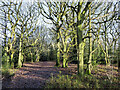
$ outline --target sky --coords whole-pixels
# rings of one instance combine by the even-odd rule
[[[120,1],[120,0],[95,0],[95,2],[116,2]],[[52,1],[50,0],[22,0],[25,2],[31,2],[38,1],[42,2],[45,1],[49,1],[47,2]],[[61,2],[68,1],[74,1],[74,2],[79,0],[52,0],[53,1],[57,1],[55,2],[59,1],[63,1]],[[20,0],[10,0],[13,1],[22,1]],[[89,0],[83,0],[85,2]],[[94,0],[90,0],[92,1]]]
[[[39,26],[43,24],[46,25],[46,29],[48,27],[52,27],[52,25],[48,24],[46,24],[43,20],[43,18],[45,19],[44,20],[50,23],[51,21],[47,19],[42,16],[41,14],[39,18],[38,17],[38,21],[37,25]],[[26,3],[30,2],[32,4],[33,4],[32,1],[35,1],[33,0],[23,0],[24,1],[22,5],[24,10],[24,6],[26,6]],[[1,38],[4,36],[1,35],[2,33],[1,34],[2,29],[0,27],[0,44],[1,44],[2,42]],[[7,36],[10,37],[10,33],[8,31]],[[7,26],[9,27],[10,24],[8,22]],[[10,0],[15,2],[17,1],[15,0]],[[22,0],[18,0],[17,0],[18,2]],[[46,7],[43,8],[48,9]],[[48,37],[50,37],[49,34]]]

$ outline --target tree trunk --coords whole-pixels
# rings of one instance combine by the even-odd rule
[[[65,52],[63,56],[63,63],[62,67],[64,68],[68,66],[66,66],[67,57],[67,53]]]
[[[64,68],[68,66],[66,66],[67,64],[66,65],[68,57],[67,54],[67,38],[66,36],[65,41],[63,47],[64,45],[63,49],[64,47],[63,53],[64,51],[63,56],[63,63],[62,67]]]
[[[85,44],[82,40],[78,47],[78,53],[77,51],[78,55],[78,73],[79,75],[83,75],[84,73],[83,65],[84,65],[83,57],[84,55],[84,48]]]
[[[82,22],[80,22],[81,20],[81,10],[80,5],[81,7],[81,2],[78,2],[78,7],[77,20],[77,53],[78,65],[77,63],[78,69],[78,73],[79,75],[83,75],[84,73],[83,64],[84,64],[83,60],[84,52],[84,48],[85,44],[82,39],[83,38],[82,33],[84,31],[81,30]]]
[[[73,48],[73,56],[74,60],[77,60],[77,46],[75,45]],[[74,25],[73,30],[74,33],[75,31],[75,34],[72,35],[75,37],[73,41],[73,45],[76,44],[77,41],[76,34],[76,27]],[[75,19],[74,10],[73,11],[73,24],[74,22],[75,24],[75,20],[74,17]]]
[[[5,58],[5,62],[8,67],[9,64],[9,55],[7,54],[8,52],[8,46],[6,44],[4,56]]]
[[[19,49],[19,56],[18,63],[18,67],[21,68],[22,64],[22,60],[23,62],[22,57],[22,39],[20,37]]]
[[[39,51],[37,49],[36,56],[36,62],[39,62],[40,56],[39,55]]]
[[[105,54],[106,52],[105,57],[106,65],[110,65],[110,63],[108,53],[107,40],[107,29],[106,22],[104,23],[105,27]],[[107,22],[107,18],[106,16],[106,20]]]
[[[68,62],[67,60],[65,66],[68,67]]]
[[[66,58],[64,57],[66,57],[64,53],[63,58],[62,68],[65,68],[66,64],[65,66],[66,62]]]
[[[60,67],[60,49],[59,51],[60,44],[59,40],[60,36],[59,33],[59,29],[57,32],[57,56],[56,65],[54,66]]]
[[[50,59],[50,50],[48,48],[47,57],[47,61],[51,60]]]
[[[118,63],[118,72],[120,76],[120,38],[119,40],[118,43],[119,41],[118,50],[118,58],[117,63],[118,61],[117,65]],[[120,3],[120,2],[119,1],[119,3]],[[120,31],[119,30],[119,32],[120,32]]]
[[[14,52],[12,50],[11,54],[11,58],[10,56],[11,62],[10,61],[11,68],[14,68],[14,64],[13,59]]]
[[[94,58],[98,56],[94,56],[97,54],[95,52],[92,56],[94,64],[95,62],[96,64],[96,58]],[[93,40],[93,48],[94,50],[96,46],[94,45],[96,44]]]
[[[88,65],[88,69],[87,73],[90,74],[91,74],[91,67],[92,63],[91,65],[92,55],[92,41],[91,28],[91,6],[89,9],[89,37],[90,35],[89,42],[89,55],[88,60],[89,58]]]
[[[30,50],[31,59],[31,63],[33,63],[33,55],[31,51]]]
[[[114,58],[113,58],[115,62],[117,58],[116,55],[117,57],[116,48],[116,42],[115,40],[114,47]]]
[[[57,51],[57,55],[56,66],[59,67],[60,65],[60,52],[58,48]]]
[[[110,65],[109,58],[108,59],[108,54],[107,41],[107,36],[106,25],[105,27],[105,54],[106,52],[105,57],[106,65]]]

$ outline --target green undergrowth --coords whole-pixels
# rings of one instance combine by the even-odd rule
[[[2,65],[2,77],[5,78],[10,78],[15,75],[15,71],[18,69],[10,69],[9,66],[6,65]]]
[[[56,77],[52,75],[48,82],[47,81],[46,88],[118,88],[118,78],[112,78],[112,81],[108,79],[107,78],[103,79],[96,77],[93,75],[89,75],[85,74],[85,75],[81,77],[77,75],[70,76],[68,75],[62,75],[61,73],[56,76],[58,77]]]

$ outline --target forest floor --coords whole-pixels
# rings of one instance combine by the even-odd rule
[[[58,75],[61,70],[61,74],[64,75],[73,75],[77,74],[77,65],[75,64],[69,64],[68,68],[62,68],[54,67],[55,63],[56,62],[50,61],[43,61],[45,62],[40,61],[42,62],[32,63],[25,63],[23,67],[16,71],[14,76],[8,79],[3,79],[2,82],[2,88],[44,88],[46,84],[46,80],[47,82],[51,76],[52,73],[53,76],[57,76],[57,73]],[[111,66],[100,65],[96,66],[96,68],[93,68],[92,73],[95,76],[99,78],[104,78],[104,76],[109,78],[110,80],[113,77],[118,77],[118,67],[116,66]]]

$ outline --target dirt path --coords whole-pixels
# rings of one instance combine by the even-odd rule
[[[51,77],[51,72],[54,76],[55,75],[59,74],[59,71],[62,71],[62,74],[67,74],[69,73],[70,75],[70,71],[73,71],[69,69],[71,68],[68,68],[60,68],[54,67],[55,63],[56,62],[50,62],[49,61],[45,62],[31,63],[29,63],[24,64],[24,66],[17,71],[16,70],[15,76],[10,79],[12,80],[8,80],[8,79],[3,81],[2,87],[5,88],[42,88],[44,87],[47,80]],[[75,67],[73,65],[69,67],[73,68],[71,67]]]

